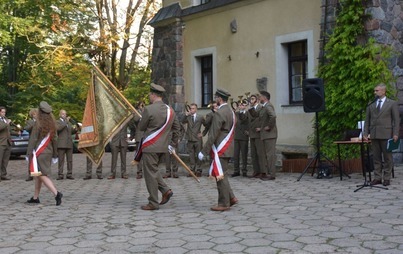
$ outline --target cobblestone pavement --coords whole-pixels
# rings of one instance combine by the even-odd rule
[[[403,253],[403,234],[402,167],[396,167],[396,175],[389,190],[366,187],[354,193],[356,186],[364,182],[363,174],[354,174],[349,178],[318,179],[307,173],[298,181],[299,174],[279,173],[275,181],[262,181],[241,177],[231,178],[230,182],[239,201],[229,212],[211,212],[209,207],[216,204],[217,194],[215,183],[206,177],[201,177],[201,183],[196,182],[180,168],[180,179],[167,179],[174,193],[172,199],[157,211],[142,211],[139,206],[147,203],[147,192],[144,180],[136,180],[134,167],[129,165],[129,179],[106,180],[110,170],[110,153],[104,157],[104,179],[81,180],[85,174],[85,157],[81,154],[74,154],[74,180],[53,181],[64,196],[62,205],[57,207],[52,194],[44,187],[40,196],[41,204],[33,205],[25,203],[33,194],[33,182],[26,182],[27,165],[23,159],[10,161],[8,171],[12,181],[0,181],[0,253],[204,253],[399,253]],[[134,154],[128,153],[128,163]],[[56,178],[56,166],[52,175]]]

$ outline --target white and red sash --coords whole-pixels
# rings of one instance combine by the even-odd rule
[[[212,148],[211,155],[212,159],[213,159],[210,167],[209,172],[210,177],[214,177],[217,181],[224,179],[224,174],[221,163],[220,164],[219,156],[223,154],[228,148],[233,140],[234,133],[235,127],[235,122],[236,120],[234,112],[232,112],[233,118],[233,123],[231,128],[228,134],[227,135],[221,142],[217,148],[213,143]]]
[[[41,142],[37,148],[33,150],[32,157],[30,163],[30,175],[33,176],[40,176],[43,174],[40,172],[40,168],[38,167],[37,158],[46,148],[50,142],[51,140],[49,132],[48,134]]]
[[[140,143],[134,158],[134,161],[138,162],[141,160],[142,154],[143,149],[153,144],[159,139],[161,135],[165,130],[168,124],[172,121],[173,117],[173,112],[170,107],[166,104],[167,110],[167,114],[166,121],[162,127],[158,129],[154,132],[147,136],[146,138],[142,139]]]

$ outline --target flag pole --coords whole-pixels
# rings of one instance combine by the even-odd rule
[[[171,151],[170,149],[170,154],[172,154],[175,158],[189,173],[196,181],[200,183],[200,180],[198,178],[181,159],[176,153],[176,152],[173,148]]]

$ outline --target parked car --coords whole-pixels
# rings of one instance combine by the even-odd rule
[[[11,156],[13,157],[17,157],[22,155],[26,155],[27,151],[29,138],[29,134],[27,131],[23,130],[20,135],[11,135]]]

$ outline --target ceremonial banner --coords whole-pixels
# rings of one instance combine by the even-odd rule
[[[109,80],[95,65],[92,71],[92,80],[87,97],[86,106],[84,113],[81,132],[78,147],[80,151],[86,153],[89,158],[97,165],[101,162],[102,157],[104,153],[105,147],[112,137],[120,131],[131,119],[136,111],[133,107],[127,100]]]

